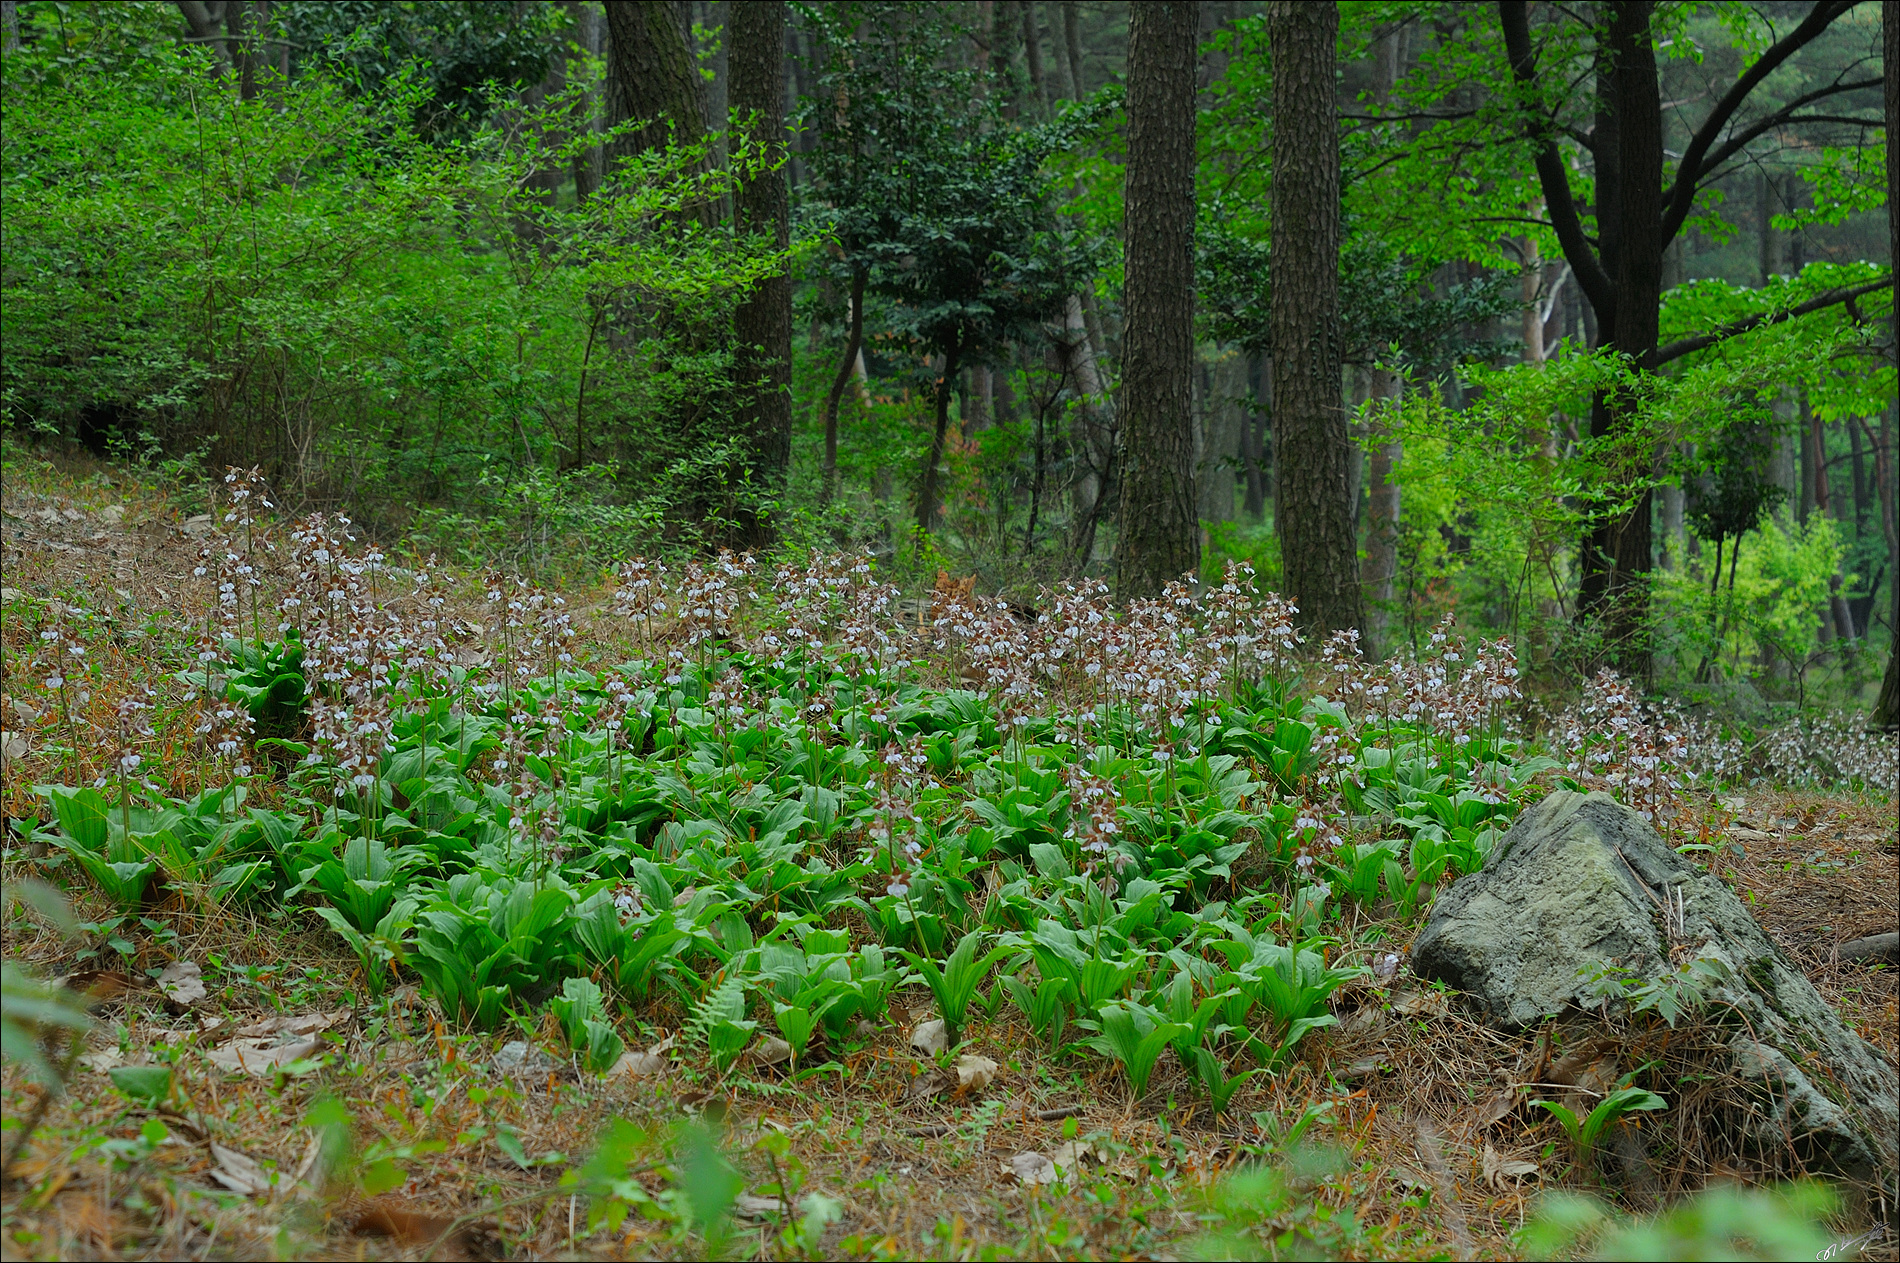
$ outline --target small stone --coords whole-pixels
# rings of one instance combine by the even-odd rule
[[[526,1041],[516,1040],[504,1044],[497,1054],[493,1063],[496,1070],[507,1075],[518,1075],[532,1073],[545,1073],[552,1070],[555,1064],[548,1055]]]

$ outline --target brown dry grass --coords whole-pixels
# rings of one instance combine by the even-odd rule
[[[1562,1175],[1560,1135],[1550,1118],[1523,1105],[1563,1051],[1614,1033],[1620,1066],[1649,1061],[1675,1108],[1649,1128],[1665,1196],[1716,1178],[1786,1174],[1782,1156],[1715,1146],[1745,1095],[1711,1071],[1711,1053],[1694,1038],[1574,1026],[1549,1039],[1504,1036],[1470,1020],[1449,997],[1429,989],[1354,987],[1338,996],[1339,1027],[1311,1038],[1287,1072],[1242,1091],[1228,1118],[1210,1118],[1182,1068],[1165,1058],[1144,1101],[1131,1101],[1118,1071],[1104,1060],[1055,1059],[1005,1016],[975,1029],[971,1047],[1003,1066],[980,1098],[904,1104],[905,1089],[920,1067],[900,1020],[795,1085],[771,1067],[716,1081],[701,1057],[685,1056],[662,1078],[605,1083],[558,1065],[515,1076],[495,1068],[498,1039],[453,1034],[411,989],[368,1007],[354,989],[355,964],[310,917],[204,913],[177,897],[161,912],[177,939],[142,938],[131,991],[101,1006],[89,1048],[173,1062],[177,1111],[162,1116],[130,1105],[101,1074],[82,1068],[0,1193],[0,1243],[7,1257],[686,1257],[704,1248],[663,1219],[632,1217],[616,1233],[586,1232],[586,1205],[559,1187],[560,1174],[589,1151],[604,1120],[622,1117],[644,1129],[656,1159],[684,1111],[712,1120],[752,1191],[781,1177],[838,1200],[843,1218],[806,1249],[815,1257],[1169,1256],[1197,1227],[1205,1186],[1309,1110],[1321,1113],[1311,1134],[1338,1154],[1337,1165],[1300,1183],[1300,1221],[1350,1210],[1364,1232],[1346,1252],[1361,1257],[1505,1257],[1534,1205],[1539,1179],[1490,1174],[1500,1159],[1534,1162],[1544,1180]],[[171,498],[116,471],[75,460],[7,483],[3,541],[6,584],[42,598],[79,599],[114,620],[98,662],[106,678],[161,679],[185,664],[190,630],[180,615],[198,547]],[[1894,972],[1832,961],[1827,945],[1896,924],[1894,804],[1867,798],[1747,793],[1738,814],[1768,835],[1723,874],[1847,1019],[1891,1056],[1900,1049]],[[225,1073],[205,1061],[201,1020],[356,1008],[330,1036],[322,1068],[277,1080]],[[291,1173],[303,1166],[326,1097],[350,1117],[353,1155],[332,1177],[285,1197],[244,1198],[213,1183],[212,1140]],[[1070,1188],[1023,1190],[999,1168],[1019,1150],[1050,1151],[1068,1135],[1096,1139],[1108,1160]],[[74,943],[9,907],[4,952],[55,976],[77,968]],[[137,974],[176,957],[204,962],[213,994],[200,1012],[173,1014]],[[76,771],[39,748],[7,766],[0,805],[13,816],[34,810],[33,783]],[[162,714],[160,764],[182,792],[195,788],[188,712]],[[11,677],[39,651],[28,627],[3,627],[0,682],[11,697],[44,698]],[[795,1253],[774,1223],[740,1218],[727,1252],[751,1258]],[[364,1162],[392,1154],[409,1178],[373,1200],[342,1192]],[[10,1064],[0,1085],[9,1120],[31,1112],[41,1089]],[[523,1171],[496,1143],[506,1126],[529,1155],[566,1155]],[[79,724],[105,725],[112,701],[102,689]],[[779,1169],[759,1143],[776,1134],[790,1142]],[[16,853],[4,865],[9,883],[36,870]],[[1704,827],[1721,832],[1730,813],[1705,804]],[[155,1145],[137,1139],[156,1120],[169,1134]],[[127,506],[118,524],[95,515],[107,503]],[[668,1182],[648,1172],[642,1186],[660,1198]],[[80,918],[106,914],[76,891]],[[901,1007],[920,1016],[928,996],[910,994]],[[1417,926],[1381,927],[1400,945]],[[103,757],[81,741],[82,772]],[[1069,1107],[1074,1122],[1035,1116]]]

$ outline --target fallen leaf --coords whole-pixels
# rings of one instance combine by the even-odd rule
[[[368,1208],[359,1214],[352,1225],[353,1232],[362,1237],[390,1238],[406,1247],[423,1247],[430,1250],[429,1257],[439,1261],[493,1259],[506,1257],[503,1245],[493,1224],[467,1224],[457,1228],[457,1221],[411,1210],[399,1205],[385,1203]]]
[[[1504,1191],[1505,1187],[1504,1181],[1538,1175],[1539,1165],[1533,1160],[1504,1157],[1488,1141],[1484,1146],[1482,1160],[1484,1178],[1495,1190]]]
[[[1034,1186],[1055,1183],[1060,1177],[1055,1163],[1046,1155],[1037,1151],[1025,1151],[1017,1154],[1007,1163],[999,1165],[1004,1176],[1012,1176],[1025,1186]]]
[[[751,1219],[762,1219],[769,1215],[784,1215],[790,1209],[781,1198],[760,1196],[751,1194],[740,1194],[735,1200],[733,1210],[739,1216]]]
[[[1404,1165],[1394,1165],[1388,1172],[1389,1176],[1403,1187],[1419,1190],[1434,1191],[1434,1185],[1422,1174]]]
[[[43,713],[22,699],[16,697],[9,700],[12,708],[23,723],[30,727],[38,725]],[[13,589],[7,589],[8,592],[17,595]],[[7,599],[12,600],[11,594]]]
[[[163,970],[156,981],[158,989],[167,1002],[181,1011],[207,999],[207,992],[203,982],[201,968],[195,961],[174,961]]]
[[[624,1076],[637,1078],[658,1075],[665,1072],[670,1064],[665,1057],[649,1051],[627,1051],[617,1061],[602,1077],[606,1079],[614,1079]]]
[[[934,1097],[951,1087],[955,1080],[951,1072],[946,1070],[934,1068],[914,1075],[907,1087],[904,1098],[907,1102]]]
[[[1065,1141],[1050,1154],[1051,1161],[1062,1170],[1072,1173],[1081,1170],[1085,1162],[1106,1163],[1108,1156],[1106,1149],[1089,1145],[1086,1141]]]
[[[213,1141],[210,1148],[215,1165],[210,1174],[212,1179],[232,1191],[248,1196],[271,1193],[275,1186],[275,1180],[256,1160],[238,1150],[232,1149]]]
[[[83,1055],[78,1059],[80,1064],[97,1073],[104,1073],[125,1064],[124,1055],[115,1047]]]
[[[26,735],[9,731],[0,731],[0,759],[11,761],[25,758],[31,750],[30,741]]]
[[[59,979],[55,985],[66,988],[85,997],[89,1007],[96,1007],[121,997],[133,989],[134,983],[130,976],[117,971],[96,969],[76,972]]]
[[[947,1038],[945,1024],[941,1019],[932,1019],[918,1024],[912,1032],[910,1038],[910,1046],[926,1057],[933,1057],[947,1048]]]
[[[1404,993],[1392,1001],[1393,1010],[1409,1016],[1432,1016],[1443,1015],[1449,1011],[1449,1001],[1446,995],[1438,991]]]
[[[319,1191],[315,1177],[317,1161],[321,1153],[323,1137],[319,1132],[313,1131],[308,1141],[291,1182],[299,1198],[312,1196]]]
[[[764,1036],[748,1055],[753,1064],[764,1066],[779,1064],[790,1060],[794,1054],[789,1042],[774,1036]]]
[[[1478,1107],[1476,1118],[1476,1128],[1481,1130],[1501,1120],[1509,1115],[1516,1109],[1518,1101],[1518,1089],[1515,1084],[1501,1089]]]
[[[312,1056],[320,1049],[320,1041],[314,1038],[273,1046],[273,1038],[237,1038],[222,1047],[207,1051],[205,1056],[212,1064],[231,1072],[244,1072],[256,1075],[269,1075],[288,1063]]]
[[[317,1012],[294,1015],[282,1015],[237,1027],[234,1035],[255,1038],[275,1035],[310,1036],[346,1023],[352,1015],[353,1010],[345,1008],[329,1012]]]
[[[97,511],[97,517],[103,522],[110,524],[117,524],[123,521],[125,513],[125,508],[121,503],[107,506]]]
[[[955,1066],[959,1094],[978,1092],[988,1087],[994,1079],[998,1069],[998,1063],[986,1057],[971,1053],[966,1053],[959,1056]]]

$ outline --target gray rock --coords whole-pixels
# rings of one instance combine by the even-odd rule
[[[1808,980],[1783,957],[1730,889],[1671,848],[1640,815],[1605,794],[1559,791],[1523,813],[1482,870],[1443,891],[1412,950],[1412,970],[1460,989],[1487,1020],[1505,1029],[1520,1030],[1576,1006],[1595,1006],[1587,979],[1610,966],[1653,981],[1671,972],[1671,947],[1723,962],[1730,975],[1709,990],[1708,1019],[1735,1030],[1729,1044],[1735,1073],[1763,1087],[1773,1107],[1754,1114],[1763,1139],[1794,1138],[1819,1162],[1851,1177],[1892,1179],[1900,1135],[1900,1089],[1893,1064],[1843,1024]],[[1670,925],[1678,898],[1683,913],[1673,935]]]

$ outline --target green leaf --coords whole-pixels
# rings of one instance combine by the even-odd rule
[[[108,1076],[123,1095],[137,1103],[155,1108],[170,1096],[174,1074],[169,1066],[116,1066],[108,1071]]]

